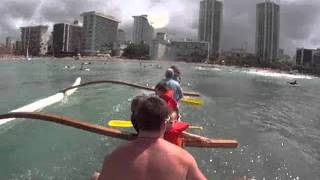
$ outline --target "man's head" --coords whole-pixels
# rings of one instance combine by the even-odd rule
[[[162,81],[155,86],[155,91],[158,96],[159,96],[164,93],[166,93],[169,89],[170,91],[170,87],[165,83],[167,82]]]
[[[147,97],[142,103],[139,107],[135,114],[135,118],[139,121],[136,122],[139,129],[139,130],[146,131],[160,131],[163,126],[164,128],[164,123],[167,118],[168,118],[169,112],[167,105],[164,100],[161,99],[157,97]]]
[[[173,69],[174,73],[176,76],[180,76],[181,74],[181,72],[176,66],[172,66],[169,68]]]
[[[170,68],[168,69],[167,70],[165,74],[165,77],[168,79],[172,79],[174,76],[174,70]]]
[[[144,100],[147,99],[147,96],[138,96],[134,98],[131,103],[131,113],[132,111],[131,117],[131,121],[135,130],[138,132],[139,132],[139,128],[137,124],[137,120],[135,116],[136,113],[139,108]]]
[[[133,113],[137,111],[139,107],[146,98],[147,100],[147,96],[143,95],[142,96],[138,96],[133,99],[131,103],[131,112]]]

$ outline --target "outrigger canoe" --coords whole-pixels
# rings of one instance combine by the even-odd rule
[[[134,140],[137,136],[136,134],[105,127],[84,122],[77,119],[65,116],[50,114],[45,113],[25,112],[14,112],[16,113],[11,113],[0,115],[0,121],[4,119],[11,118],[21,118],[39,120],[51,122],[64,125],[91,132],[102,135],[108,136],[114,138],[125,140]],[[235,140],[213,139],[202,137],[200,138],[194,138],[184,139],[184,145],[188,147],[209,148],[235,148],[238,146],[238,142]]]
[[[60,124],[91,132],[94,133],[107,136],[114,138],[125,140],[133,140],[137,138],[137,134],[130,133],[125,131],[121,131],[116,129],[109,128],[102,126],[96,125],[81,121],[77,119],[65,116],[44,113],[26,112],[12,112],[6,114],[0,115],[0,120],[6,121],[9,118],[21,118],[39,120],[51,122]],[[236,140],[214,139],[209,138],[200,136],[200,138],[192,138],[184,139],[184,145],[188,147],[211,148],[235,148],[238,146],[238,142]],[[152,91],[155,89],[147,87],[122,81],[106,80],[102,80],[100,81],[93,81],[70,87],[65,89],[59,92],[66,94],[74,89],[90,85],[99,84],[109,83],[123,85],[141,89]],[[199,93],[189,92],[184,92],[184,95],[194,97],[199,97],[200,95]],[[193,101],[197,101],[196,99]]]

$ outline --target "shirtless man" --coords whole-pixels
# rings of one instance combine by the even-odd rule
[[[199,169],[195,160],[187,151],[177,146],[166,141],[162,138],[165,131],[165,124],[168,117],[168,111],[166,103],[161,99],[157,97],[150,97],[145,99],[135,114],[136,118],[138,119],[137,124],[139,128],[139,134],[137,139],[119,147],[105,158],[102,170],[101,175],[95,174],[98,180],[105,180],[109,179],[118,180],[197,180],[204,180],[206,179]]]

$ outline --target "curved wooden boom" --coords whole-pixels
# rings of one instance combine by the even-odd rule
[[[72,118],[65,116],[50,114],[43,113],[27,112],[17,112],[15,113],[11,113],[0,115],[0,119],[15,118],[25,118],[46,121],[51,122],[80,129],[98,134],[107,136],[124,140],[134,140],[138,135],[127,132],[121,131],[115,129],[103,127],[104,126],[95,125]],[[185,146],[193,147],[210,148],[235,148],[238,146],[238,142],[235,140],[220,140],[205,138],[207,140],[205,141],[197,139],[185,139]]]
[[[102,80],[98,81],[93,81],[81,84],[80,85],[66,88],[60,92],[66,93],[65,92],[71,89],[87,86],[97,84],[103,84],[108,83],[122,85],[128,86],[136,88],[150,91],[154,91],[154,89],[152,88],[147,87],[136,84],[126,82],[122,81],[108,80]],[[199,97],[200,95],[199,93],[191,92],[184,92],[184,95],[187,96]]]

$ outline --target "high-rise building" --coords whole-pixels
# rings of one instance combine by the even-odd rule
[[[223,11],[223,2],[220,0],[202,0],[200,3],[199,22],[198,33],[198,37],[199,41],[206,41],[210,43],[210,57],[214,57],[218,56],[221,52],[222,37],[222,33]]]
[[[40,26],[35,26],[23,27],[19,28],[21,29],[21,33],[22,53],[25,54],[27,53],[28,50],[29,55],[36,56],[42,55],[46,55],[48,48],[49,35],[50,35],[48,31],[49,26],[38,25]]]
[[[269,64],[276,61],[278,56],[279,46],[279,41],[280,19],[280,8],[279,4],[270,0],[265,0],[265,2],[260,3],[256,5],[256,55],[260,63]]]
[[[150,45],[154,35],[154,29],[150,23],[149,24],[148,16],[146,15],[143,15],[139,16],[133,16],[134,20],[133,31],[133,43],[136,44],[145,43]]]
[[[8,53],[11,53],[9,54],[13,53],[13,49],[15,49],[13,47],[14,45],[12,41],[11,37],[7,37],[6,40],[6,46]]]
[[[118,24],[121,22],[117,20],[114,17],[103,14],[98,12],[92,11],[88,12],[82,13],[83,19],[83,23],[82,40],[81,46],[82,52],[87,53],[93,53],[93,54],[101,52],[103,53],[107,53],[111,51],[117,41]]]
[[[6,47],[9,48],[12,46],[12,42],[11,37],[6,37]]]
[[[76,53],[80,52],[81,38],[82,31],[82,27],[77,25],[78,24],[73,25],[62,23],[58,23],[60,24],[55,24],[53,27],[53,49],[54,55],[58,55],[62,53]]]
[[[17,55],[21,55],[23,53],[22,50],[22,45],[21,41],[16,41],[15,44],[15,48],[14,53]]]
[[[126,41],[126,35],[124,30],[120,29],[119,28],[117,36],[117,40],[120,44],[124,44]]]

